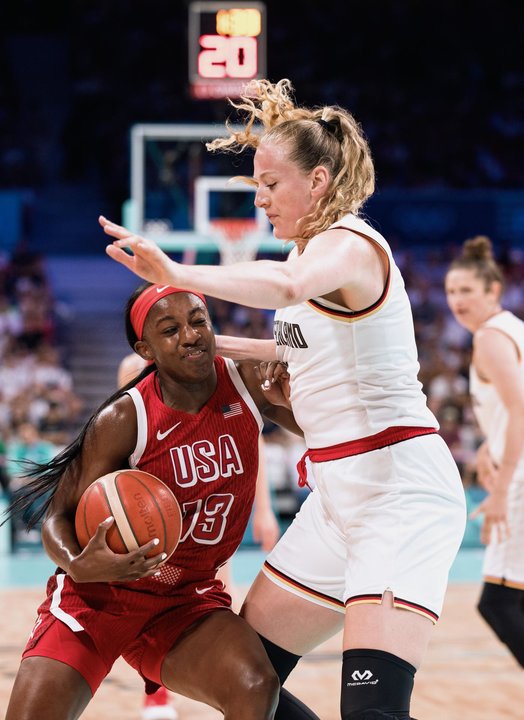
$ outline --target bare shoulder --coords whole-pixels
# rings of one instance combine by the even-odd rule
[[[327,292],[320,293],[327,299],[356,311],[369,307],[379,299],[383,294],[390,268],[389,259],[385,250],[371,238],[364,237],[345,228],[331,228],[311,239],[308,243],[304,255],[305,259],[318,270],[320,266],[333,281],[335,286]]]
[[[477,356],[488,357],[492,357],[499,360],[513,357],[518,358],[518,348],[513,338],[508,334],[502,330],[495,327],[485,326],[480,328],[474,333],[473,342],[475,352]]]
[[[137,424],[135,407],[132,398],[126,393],[118,398],[98,412],[92,423],[92,429],[95,434],[103,435],[107,438],[122,435],[126,436],[130,433],[136,436],[136,430]]]
[[[332,228],[316,235],[308,241],[303,253],[310,261],[314,259],[325,260],[328,253],[331,262],[351,265],[373,273],[380,271],[381,266],[388,265],[386,251],[374,239],[365,237],[345,228]]]
[[[376,259],[384,256],[385,250],[375,241],[370,237],[366,237],[346,228],[330,228],[310,239],[304,249],[304,254],[306,253],[311,256],[313,254],[322,255],[328,248],[330,254],[335,255],[340,259],[348,259],[371,262],[376,262]]]

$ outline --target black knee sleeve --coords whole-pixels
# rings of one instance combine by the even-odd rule
[[[410,701],[416,669],[404,660],[387,652],[368,649],[354,649],[343,652],[341,711],[342,720],[372,720],[381,718],[393,720],[409,720]],[[374,715],[370,712],[379,713]]]
[[[516,595],[518,591],[504,586],[490,583],[486,583],[483,587],[480,599],[477,607],[480,614],[495,632],[499,638],[504,642],[511,633],[513,628],[513,613],[520,614],[519,606],[516,601]]]
[[[297,698],[287,691],[286,689],[282,688],[280,694],[280,698],[277,710],[273,720],[320,720],[320,718]]]
[[[280,694],[279,704],[275,715],[274,720],[319,720],[321,719],[297,698],[282,687]],[[274,669],[278,676],[282,685],[285,681],[298,662],[301,656],[296,655],[273,643],[263,636],[259,635]]]
[[[282,686],[300,659],[301,655],[296,655],[275,644],[259,634],[259,636],[262,642],[275,671],[279,678]]]
[[[500,640],[507,646],[521,666],[524,667],[524,611],[523,606],[524,594],[522,590],[492,583],[485,583],[477,607],[478,611]]]
[[[385,713],[379,710],[370,710],[358,711],[347,716],[347,720],[396,720],[396,717],[391,715],[390,713]],[[409,718],[409,720],[416,720],[413,718]]]

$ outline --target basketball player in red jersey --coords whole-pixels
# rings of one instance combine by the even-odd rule
[[[243,619],[230,611],[231,599],[215,576],[217,569],[233,554],[241,540],[250,515],[258,467],[258,440],[262,425],[261,414],[296,431],[294,419],[287,407],[270,404],[262,391],[253,361],[237,363],[215,356],[215,339],[203,295],[148,283],[131,297],[126,313],[126,329],[131,346],[149,363],[140,376],[110,397],[87,423],[77,439],[48,465],[38,467],[24,497],[10,511],[16,512],[47,492],[48,497],[32,523],[44,516],[42,538],[46,551],[59,568],[48,581],[47,596],[40,607],[12,692],[5,720],[72,720],[79,717],[118,656],[122,656],[143,678],[149,693],[161,686],[214,707],[232,720],[273,719],[279,696],[279,683],[258,636]],[[184,517],[181,543],[167,563],[163,555],[145,559],[156,539],[128,554],[115,554],[107,547],[106,534],[114,520],[108,517],[82,552],[74,532],[75,508],[82,493],[96,478],[129,465],[159,476],[177,495]]]
[[[274,547],[280,534],[278,520],[272,508],[271,496],[265,469],[265,457],[264,442],[262,434],[259,438],[259,471],[257,479],[252,519],[252,530],[254,543],[259,543],[262,550],[268,552]],[[142,712],[142,720],[178,720],[178,714],[165,687],[160,687],[156,693],[150,694],[144,694],[144,706]],[[139,375],[148,363],[134,351],[125,356],[120,363],[117,372],[117,381],[118,387],[122,387]],[[235,589],[233,583],[231,564],[231,559],[220,568],[217,575],[233,598],[233,607],[235,607]]]

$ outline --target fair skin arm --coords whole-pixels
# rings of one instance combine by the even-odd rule
[[[500,464],[493,477],[493,485],[489,495],[477,509],[474,515],[485,514],[481,537],[484,543],[490,541],[492,527],[496,525],[503,538],[507,533],[507,496],[508,488],[517,464],[524,451],[524,388],[522,384],[517,352],[514,343],[508,336],[493,328],[482,328],[475,333],[473,362],[479,375],[493,384],[508,413],[508,421],[505,438],[504,449]]]
[[[478,481],[481,486],[487,491],[491,491],[494,485],[496,474],[496,467],[489,453],[489,449],[487,441],[485,441],[478,447],[476,458],[476,465]]]
[[[350,231],[333,229],[323,232],[308,241],[302,253],[283,262],[266,260],[242,263],[229,266],[190,266],[174,262],[154,243],[102,217],[99,221],[105,232],[116,240],[105,248],[108,255],[142,278],[162,284],[191,288],[214,297],[250,306],[274,309],[300,303],[310,298],[324,295],[342,289],[342,299],[348,307],[357,310],[370,306],[382,293],[387,272],[382,252],[372,243]],[[132,256],[125,251],[126,246],[131,249]]]
[[[280,533],[279,525],[271,504],[271,496],[266,472],[264,440],[260,436],[259,445],[259,471],[257,481],[253,514],[253,539],[260,544],[263,551],[268,552],[273,548],[277,541]]]
[[[217,354],[236,360],[244,360],[252,358],[256,358],[262,361],[268,361],[275,360],[277,356],[276,351],[276,344],[274,340],[270,339],[262,339],[248,338],[220,335],[215,335]]]

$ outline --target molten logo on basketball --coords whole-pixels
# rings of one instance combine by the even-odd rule
[[[100,523],[110,516],[114,517],[114,524],[109,527],[106,534],[106,542],[113,552],[124,553],[134,550],[157,537],[160,543],[147,552],[147,558],[164,552],[169,559],[179,542],[182,526],[182,514],[177,500],[170,488],[158,478],[146,472],[135,469],[123,469],[108,474],[94,481],[84,492],[78,504],[75,516],[75,528],[80,546],[84,548],[96,532]]]
[[[134,496],[139,515],[142,519],[148,535],[152,540],[157,534],[155,524],[152,517],[150,508],[147,501],[143,497],[141,493],[135,493]]]

